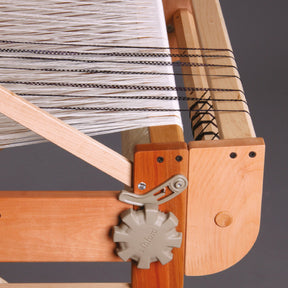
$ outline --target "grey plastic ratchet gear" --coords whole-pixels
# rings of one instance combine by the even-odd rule
[[[172,251],[173,247],[181,248],[182,237],[182,233],[176,231],[175,227],[178,225],[178,219],[172,212],[165,213],[158,210],[158,206],[154,204],[145,204],[143,209],[136,210],[128,209],[121,214],[122,222],[119,226],[114,226],[113,233],[113,242],[119,242],[119,247],[116,251],[119,257],[126,261],[130,258],[138,263],[137,267],[141,269],[149,269],[152,262],[160,261],[164,265],[173,259]]]

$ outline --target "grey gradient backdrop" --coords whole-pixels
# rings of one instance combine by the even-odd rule
[[[287,131],[288,127],[287,118],[287,13],[288,3],[283,0],[253,0],[249,1],[221,0],[222,7],[228,28],[252,115],[257,135],[265,138],[267,148],[261,230],[255,246],[241,262],[226,271],[214,275],[202,277],[185,277],[185,288],[191,287],[210,288],[220,287],[249,288],[287,287],[288,262],[287,245],[288,241],[287,222],[287,207],[288,203],[287,188]],[[47,143],[39,145],[4,150],[0,152],[0,190],[6,190],[108,190],[120,189],[122,185],[52,144]],[[11,282],[130,282],[130,264],[124,263],[30,263],[26,264],[16,263],[0,263],[0,276]],[[109,135],[96,138],[114,149],[120,151],[120,135]],[[186,141],[190,138],[189,125],[186,125]]]

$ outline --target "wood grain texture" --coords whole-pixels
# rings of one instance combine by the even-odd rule
[[[185,274],[189,276],[197,276],[210,274],[222,271],[233,265],[243,258],[252,247],[258,235],[260,223],[262,190],[264,163],[264,141],[260,138],[248,138],[248,139],[209,141],[197,141],[189,143],[189,176],[186,245],[186,263]]]
[[[131,288],[130,284],[126,283],[24,283],[20,284],[0,284],[0,288]]]
[[[176,12],[180,9],[186,9],[190,11],[191,13],[192,9],[191,0],[176,0],[178,1],[172,0],[162,0],[163,4],[164,11],[166,23],[167,27],[171,27],[168,29],[168,35],[169,43],[170,47],[175,48],[179,47],[178,46],[175,30],[173,26],[174,25],[173,21],[173,17]],[[172,57],[173,62],[178,61],[181,59],[178,57]],[[171,52],[175,52],[178,50],[174,50]]]
[[[232,67],[218,67],[206,66],[206,71],[209,87],[213,89],[228,89],[239,90],[234,92],[210,92],[213,99],[239,99],[243,101],[234,102],[218,101],[213,103],[216,110],[227,110],[223,112],[215,112],[218,127],[221,139],[235,139],[240,138],[255,137],[255,132],[246,101],[242,84],[239,78],[239,75],[233,53],[229,52],[207,51],[206,55],[218,54],[230,57],[207,57],[203,58],[205,64],[227,65]],[[232,51],[232,48],[220,5],[219,0],[191,0],[192,6],[192,12],[194,16],[197,28],[201,48],[224,49],[228,49]],[[229,75],[230,77],[223,76],[221,77],[212,75]],[[230,112],[230,110],[237,111],[248,111],[246,112]]]
[[[176,125],[169,125],[165,126],[159,126],[151,127],[149,128],[150,140],[151,143],[164,143],[183,142],[184,140],[184,136],[182,128]]]
[[[98,192],[86,191],[65,191],[61,192],[53,191],[0,191],[0,262],[43,262],[104,261],[122,261],[114,254],[115,244],[110,236],[111,228],[119,222],[118,217],[121,212],[131,206],[117,200],[118,192],[112,191],[102,191]]]
[[[32,104],[21,97],[0,86],[0,94],[1,98],[0,105],[0,112],[17,122],[26,127],[50,141],[90,164],[115,178],[128,186],[131,186],[132,170],[132,165],[128,159],[104,145],[98,142],[92,138],[84,134],[43,110]]]
[[[165,14],[165,18],[167,23],[172,23],[173,21],[174,14],[175,14],[177,10],[182,9],[186,9],[190,11],[190,12],[192,11],[192,7],[191,0],[176,0],[178,1],[172,0],[162,0],[164,10]]]
[[[213,140],[218,138],[218,130],[213,105],[214,103],[210,100],[211,96],[209,92],[205,91],[186,91],[187,98],[192,98],[195,100],[188,100],[188,107],[192,108],[190,113],[191,123],[193,134],[195,140]],[[201,45],[198,38],[196,24],[193,15],[189,10],[185,9],[186,10],[179,10],[174,14],[173,19],[174,26],[178,47],[188,48],[195,47],[201,47]],[[179,54],[184,56],[180,57],[182,63],[188,62],[197,64],[194,66],[182,66],[183,79],[185,87],[196,87],[202,89],[208,88],[209,86],[203,59],[202,57],[187,57],[187,55],[202,55],[202,51],[179,50]]]
[[[168,144],[164,143],[142,145],[138,145],[135,153],[134,176],[134,189],[136,193],[145,193],[177,174],[182,174],[186,176],[188,171],[188,152],[186,143],[182,142]],[[132,288],[159,288],[157,287],[165,288],[178,288],[183,287],[184,277],[184,254],[185,244],[183,240],[181,248],[173,249],[174,259],[166,265],[162,265],[160,262],[152,263],[149,270],[144,270],[138,269],[134,263],[132,266]],[[183,239],[185,239],[186,207],[186,190],[177,197],[159,207],[160,210],[166,212],[173,212],[180,221],[176,231],[183,232]],[[137,186],[139,182],[145,182],[147,185],[145,190],[140,191]],[[175,160],[178,155],[182,156],[183,160],[179,162]],[[156,162],[158,157],[163,157],[164,161],[161,163]]]

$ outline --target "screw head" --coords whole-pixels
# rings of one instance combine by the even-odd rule
[[[160,156],[158,158],[157,156],[157,161],[158,163],[162,163],[164,160],[164,158]]]
[[[138,185],[138,189],[141,190],[145,190],[146,188],[146,183],[142,182],[141,181]]]
[[[249,157],[251,158],[255,158],[256,156],[256,152],[255,151],[251,151],[250,153],[249,151]]]
[[[183,159],[183,157],[181,155],[177,155],[175,158],[177,162],[181,162]]]
[[[174,26],[172,24],[168,24],[167,27],[167,32],[170,33],[174,32]]]
[[[183,187],[183,182],[179,181],[175,183],[175,187],[179,189],[179,188]]]
[[[237,153],[233,152],[230,153],[230,158],[235,159],[237,157]]]

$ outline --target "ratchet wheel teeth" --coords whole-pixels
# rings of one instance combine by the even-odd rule
[[[178,218],[172,213],[165,213],[158,210],[158,206],[154,204],[146,204],[143,209],[136,210],[130,209],[124,211],[121,215],[122,222],[119,226],[115,226],[113,230],[113,241],[118,243],[117,253],[120,258],[125,261],[131,259],[137,262],[137,267],[141,269],[149,269],[152,262],[160,261],[163,265],[169,262],[173,259],[172,249],[175,247],[179,248],[181,246],[182,238],[182,233],[176,231],[176,227],[178,224]]]

